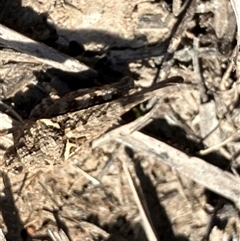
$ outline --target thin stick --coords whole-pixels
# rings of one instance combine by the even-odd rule
[[[132,177],[130,173],[125,160],[123,159],[122,158],[122,163],[124,172],[126,176],[130,187],[134,197],[136,203],[142,220],[144,230],[149,241],[156,241],[158,240],[156,236],[152,225],[147,214],[143,205],[138,195],[138,193],[136,189],[137,186]]]
[[[231,3],[236,17],[237,27],[238,31],[237,32],[237,43],[239,49],[240,43],[240,1],[238,0],[230,0]]]
[[[152,155],[158,160],[167,164],[176,169],[180,173],[184,175],[198,183],[204,186],[208,189],[234,202],[237,208],[240,210],[240,180],[239,178],[208,163],[199,158],[195,157],[191,157],[180,151],[164,143],[137,131],[134,131],[131,135],[117,138],[118,141],[136,150],[143,151],[147,153],[147,155]]]
[[[90,68],[74,59],[57,51],[57,50],[51,48],[41,43],[39,43],[5,26],[0,24],[0,43],[6,46],[34,57],[38,61],[64,71],[79,72],[83,71],[90,70]],[[91,70],[94,72],[96,71]]]
[[[202,155],[206,155],[214,151],[219,149],[220,147],[224,146],[230,142],[233,141],[238,138],[240,133],[239,134],[239,130],[237,133],[235,133],[223,141],[212,146],[206,149],[199,151],[199,154]]]

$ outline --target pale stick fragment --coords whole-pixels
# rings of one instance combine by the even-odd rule
[[[15,50],[19,51],[34,57],[34,58],[40,62],[65,71],[77,72],[91,70],[87,66],[70,57],[59,52],[41,43],[39,43],[5,26],[0,24],[0,43]]]
[[[177,17],[179,16],[179,14],[181,11],[182,0],[173,0],[172,5],[172,11],[174,16]]]
[[[12,62],[14,59],[14,62],[29,63],[33,63],[37,65],[42,64],[41,62],[34,57],[24,53],[16,52],[13,50],[7,49],[3,49],[5,50],[0,50],[0,61],[4,62],[2,63]],[[0,41],[1,43],[1,39]]]
[[[139,193],[141,192],[140,187],[137,187],[137,185],[134,181],[130,173],[125,160],[123,159],[122,158],[122,163],[124,172],[126,176],[130,187],[134,197],[136,203],[138,207],[139,212],[141,217],[143,227],[145,231],[147,237],[149,241],[156,241],[158,240],[155,234],[154,230],[153,225],[151,225],[150,215],[148,215],[147,205],[144,205],[144,200],[142,196],[141,200],[138,194]],[[137,188],[138,190],[138,191],[136,190]]]
[[[1,145],[0,152],[0,160],[2,159],[5,152],[8,148],[14,144],[13,137],[12,133],[4,133],[7,134],[2,136],[1,133],[0,136],[0,147]],[[0,112],[0,133],[4,131],[4,130],[12,128],[14,126],[20,125],[19,124],[19,122],[14,120],[8,115]],[[1,104],[1,100],[0,102]]]
[[[91,229],[91,234],[95,234],[99,236],[97,237],[101,237],[105,239],[106,240],[110,240],[110,234],[105,231],[105,230],[94,224],[86,221],[81,221],[80,223],[77,219],[77,223],[78,221],[80,225],[87,234]],[[121,239],[121,241],[123,241],[126,239]]]
[[[0,229],[0,241],[6,241],[6,239],[2,231],[2,229]]]
[[[235,65],[239,66],[239,61],[237,61],[238,57],[238,54],[240,46],[240,1],[238,0],[230,0],[231,4],[235,14],[237,25],[237,48],[234,49],[233,54],[233,61]],[[239,68],[240,67],[236,68],[239,69]]]
[[[137,151],[141,151],[153,156],[158,160],[165,163],[175,169],[180,173],[200,184],[212,191],[234,202],[237,208],[240,210],[240,179],[237,177],[210,164],[199,158],[195,157],[191,157],[184,153],[164,143],[137,131],[135,131],[129,135],[124,137],[120,136],[117,139],[117,141]]]
[[[228,27],[228,1],[222,0],[213,0],[214,6],[213,4],[214,18],[214,29],[216,33],[216,34],[219,39],[223,37],[226,32],[226,31]]]
[[[186,0],[185,2],[181,0],[173,0],[172,6],[172,10],[173,14],[176,18],[182,14],[182,13],[185,9],[188,3],[187,2]]]
[[[53,241],[70,241],[69,239],[63,230],[61,229],[57,232],[53,230],[50,230],[49,228],[48,233],[49,235]]]
[[[212,152],[217,150],[221,147],[224,146],[230,142],[236,140],[238,137],[239,139],[240,133],[239,129],[237,132],[233,134],[229,137],[223,141],[220,142],[206,149],[200,151],[198,152],[202,155],[206,155]]]
[[[83,170],[79,167],[74,164],[71,165],[79,172],[87,179],[95,186],[97,186],[101,185],[101,182],[96,178],[92,176],[85,171]],[[73,162],[78,163],[78,160],[76,159],[74,159]]]
[[[240,1],[238,0],[230,0],[231,3],[236,17],[237,25],[238,29],[237,34],[237,43],[239,49],[240,43]]]
[[[222,77],[220,85],[220,89],[223,90],[225,90],[229,88],[229,86],[233,85],[232,84],[232,79],[230,82],[230,76],[232,72],[234,69],[234,62],[232,61],[228,64],[228,66]],[[234,58],[234,52],[236,52],[236,50],[234,50],[232,54],[232,58],[231,56],[232,60]],[[237,48],[237,46],[234,47]]]

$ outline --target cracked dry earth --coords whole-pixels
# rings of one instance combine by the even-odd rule
[[[96,150],[80,153],[70,161],[62,162],[55,166],[47,165],[40,169],[29,168],[29,172],[24,172],[17,175],[11,172],[2,175],[0,203],[0,227],[9,241],[18,240],[49,240],[49,230],[64,232],[69,240],[147,240],[146,233],[132,192],[122,167],[122,160],[126,158],[118,144],[111,142]],[[6,1],[0,0],[3,12],[0,8],[0,23],[5,25],[38,41],[42,42],[70,55],[71,51],[66,50],[71,41],[77,41],[80,52],[76,58],[100,72],[105,84],[127,75],[136,80],[138,86],[149,86],[157,75],[162,59],[160,55],[161,47],[167,48],[166,42],[178,20],[179,9],[175,9],[177,1],[116,1],[38,0]],[[199,155],[199,151],[222,141],[238,131],[239,121],[239,69],[224,78],[234,43],[233,33],[236,29],[228,28],[228,42],[223,37],[225,33],[221,33],[217,24],[219,16],[213,12],[212,1],[196,1],[194,16],[171,60],[170,76],[182,76],[185,84],[171,89],[163,89],[159,98],[160,107],[153,123],[145,128],[144,132],[172,145],[190,155]],[[233,238],[239,234],[239,218],[233,205],[228,201],[207,190],[202,186],[182,176],[174,169],[143,153],[135,152],[128,164],[130,171],[141,187],[157,237],[162,241],[169,240],[238,240]],[[96,82],[91,79],[86,83],[82,83],[81,76],[62,72],[36,62],[32,63],[25,59],[19,61],[16,52],[3,48],[0,55],[0,95],[3,102],[11,106],[26,122],[32,109],[44,98],[51,94],[62,96],[76,89],[95,86]],[[233,169],[239,171],[239,141],[234,141],[229,143],[218,152],[203,156],[205,160],[226,170]],[[199,55],[201,59],[202,74],[211,100],[206,104],[201,103],[202,94],[199,89],[195,70],[192,61],[194,35],[200,38]],[[19,125],[19,120],[14,119],[1,104],[1,129]],[[13,144],[13,138],[11,134],[1,137],[1,161],[7,148]],[[219,126],[209,137],[202,140],[208,133],[205,129],[210,119]],[[106,52],[112,66],[106,61],[98,65],[98,61]],[[234,16],[230,4],[223,4],[230,16]],[[230,25],[235,26],[235,20],[228,21]]]

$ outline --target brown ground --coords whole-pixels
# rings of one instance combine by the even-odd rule
[[[45,43],[71,55],[70,41],[79,42],[79,51],[77,58],[94,67],[106,82],[114,81],[124,75],[130,75],[142,86],[149,85],[160,77],[180,75],[184,78],[184,84],[176,91],[166,92],[160,97],[162,105],[166,106],[166,116],[174,119],[175,124],[171,125],[166,119],[157,119],[143,131],[170,144],[190,155],[199,156],[199,151],[222,141],[239,131],[239,67],[228,73],[226,69],[231,68],[231,55],[235,45],[236,24],[230,3],[218,0],[220,7],[216,11],[212,1],[200,1],[178,16],[177,0],[171,1],[134,1],[120,0],[116,1],[38,0],[0,0],[0,23],[37,40]],[[1,213],[0,226],[9,241],[34,239],[41,240],[49,239],[48,230],[63,230],[70,240],[147,240],[137,206],[121,163],[122,154],[114,145],[109,145],[105,150],[97,151],[83,162],[71,163],[64,163],[60,166],[22,175],[8,174],[3,176],[1,185],[0,208]],[[132,159],[129,167],[133,176],[138,178],[150,215],[158,239],[162,241],[173,240],[240,240],[239,219],[233,204],[180,174],[172,168],[150,157],[137,152]],[[0,57],[0,98],[6,103],[12,105],[22,118],[27,119],[30,111],[44,96],[35,83],[39,83],[48,90],[58,91],[60,95],[80,87],[89,87],[96,84],[91,81],[82,84],[81,73],[73,76],[40,64],[16,61],[13,52],[8,52],[10,61]],[[201,158],[225,170],[239,172],[240,147],[237,137],[232,142]],[[9,128],[12,121],[2,108],[1,118],[4,128]],[[2,137],[1,154],[12,144],[11,137]],[[198,49],[200,58],[200,74],[193,59]],[[98,61],[107,50],[110,62]],[[94,184],[81,170],[100,181],[100,184]],[[193,48],[194,36],[200,40],[199,46]],[[169,47],[169,43],[179,37],[180,42]],[[103,174],[104,166],[111,159],[111,165]],[[209,135],[210,126],[219,126]],[[180,32],[176,31],[176,26],[180,26]],[[198,80],[203,81],[204,85],[198,84]],[[168,47],[170,54],[165,54]]]

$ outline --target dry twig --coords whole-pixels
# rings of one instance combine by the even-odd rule
[[[35,59],[44,64],[46,64],[65,71],[78,72],[82,71],[91,70],[87,66],[70,57],[59,52],[43,44],[37,42],[15,31],[0,24],[0,43],[15,50],[19,51],[34,57]]]
[[[195,157],[191,157],[184,153],[164,143],[137,131],[134,131],[131,135],[122,137],[120,136],[116,139],[120,142],[136,150],[144,152],[149,155],[153,155],[158,160],[167,164],[176,169],[180,173],[184,175],[198,183],[204,186],[208,189],[234,202],[237,208],[240,210],[240,180],[239,178],[208,163],[199,158]]]
[[[239,0],[230,0],[235,14],[238,28],[237,37],[237,42],[238,48],[239,50],[240,42],[240,4]]]
[[[0,241],[6,241],[6,239],[2,231],[2,229],[0,229]]]
[[[122,160],[123,168],[124,172],[127,177],[128,182],[134,197],[136,203],[138,207],[142,221],[144,230],[145,230],[146,236],[147,236],[149,241],[156,241],[158,240],[155,234],[154,229],[152,224],[151,226],[151,221],[149,218],[149,216],[146,208],[147,208],[143,201],[145,201],[140,199],[137,190],[137,186],[132,177],[130,173],[125,160]],[[138,188],[139,190],[139,187]]]
[[[55,241],[70,241],[66,234],[65,234],[63,230],[59,230],[59,232],[57,232],[53,230],[48,230],[48,233],[52,240]]]

